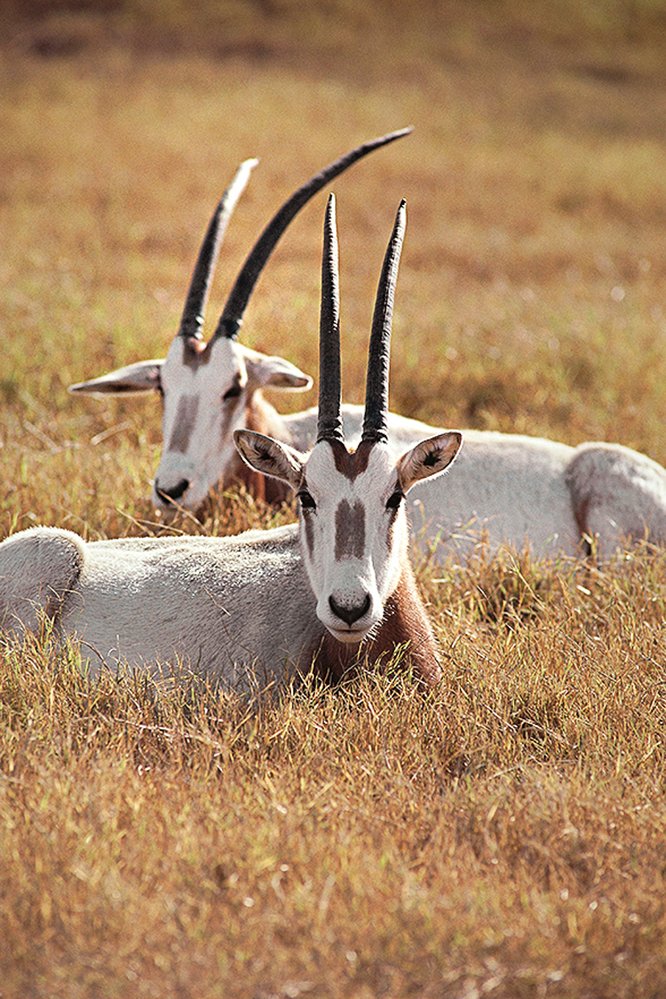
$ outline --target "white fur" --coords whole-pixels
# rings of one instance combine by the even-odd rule
[[[36,631],[41,613],[53,618],[58,636],[78,639],[94,675],[103,663],[114,669],[123,661],[134,667],[175,672],[180,664],[227,688],[247,690],[255,683],[285,683],[297,668],[311,665],[300,658],[316,649],[324,630],[314,613],[312,597],[300,558],[295,526],[223,539],[193,537],[85,542],[73,532],[51,528],[36,528],[17,534],[0,544],[0,629],[17,632]]]
[[[39,527],[16,534],[0,544],[0,629],[20,633],[37,630],[42,616],[53,620],[58,636],[78,639],[94,672],[101,664],[174,669],[180,664],[227,687],[246,690],[256,683],[283,683],[298,669],[308,669],[326,628],[340,641],[359,643],[383,618],[385,601],[395,589],[406,559],[407,527],[403,508],[398,512],[396,529],[387,544],[385,500],[397,481],[397,464],[384,444],[374,448],[366,471],[353,483],[336,471],[327,442],[316,446],[309,460],[284,444],[268,441],[275,457],[267,456],[261,435],[241,431],[245,458],[254,447],[258,471],[281,475],[294,486],[304,475],[318,502],[315,553],[304,572],[296,527],[251,532],[231,538],[147,538],[86,542],[71,531]],[[339,499],[366,503],[368,547],[362,557],[333,565],[335,542],[331,529]],[[331,614],[328,597],[335,592],[343,603],[358,592],[372,592],[371,611],[349,628]],[[300,526],[301,547],[307,551],[305,519]]]
[[[666,544],[666,469],[646,456],[616,443],[587,443],[574,447],[548,439],[467,429],[463,431],[464,445],[456,462],[455,475],[415,485],[408,498],[410,523],[418,546],[442,561],[449,557],[466,560],[481,540],[491,555],[504,546],[520,549],[527,547],[535,557],[582,554],[584,535],[596,538],[596,553],[605,558],[625,542],[648,536],[655,544]],[[388,423],[391,446],[395,453],[442,430],[391,412]],[[316,408],[283,417],[286,438],[304,449],[316,434]],[[353,444],[359,440],[363,416],[363,407],[346,405],[342,409],[346,440]]]
[[[176,501],[187,508],[196,509],[204,501],[212,485],[219,480],[219,469],[229,467],[236,456],[233,432],[245,426],[247,398],[262,385],[275,384],[306,388],[311,385],[311,379],[284,360],[258,354],[230,339],[220,338],[210,342],[202,352],[196,365],[189,366],[183,362],[184,345],[182,340],[174,340],[162,368],[164,450],[155,478],[153,501],[160,506],[167,506],[157,490],[170,488],[181,480],[189,481],[187,492]],[[197,407],[186,447],[174,447],[172,443],[177,433],[179,415],[183,413],[184,400],[192,400]],[[241,393],[225,400],[225,393],[237,384]]]
[[[336,470],[330,446],[325,442],[315,446],[308,466],[307,483],[317,505],[316,513],[300,510],[300,518],[309,517],[313,520],[314,547],[313,558],[304,548],[304,557],[311,585],[317,596],[317,615],[332,633],[342,641],[352,640],[359,628],[366,633],[381,621],[387,596],[394,590],[401,572],[401,558],[405,548],[407,527],[403,510],[394,529],[399,533],[391,547],[386,540],[387,511],[384,506],[395,481],[395,463],[386,446],[374,446],[367,469],[351,482]],[[361,503],[363,509],[365,543],[362,555],[335,560],[335,512],[342,499],[352,508]],[[361,605],[367,594],[371,597],[367,614],[351,627],[346,627],[332,612],[329,601],[331,596],[341,605]]]
[[[589,443],[573,447],[543,438],[469,430],[453,481],[417,484],[410,497],[410,518],[417,541],[424,550],[433,549],[437,559],[467,558],[482,539],[491,554],[506,545],[520,549],[527,546],[535,556],[580,554],[584,535],[597,535],[598,553],[608,554],[624,541],[648,535],[655,543],[666,543],[666,471],[654,461],[621,445]],[[186,454],[170,453],[166,446],[156,478],[161,485],[187,478],[192,485],[178,502],[195,511],[212,487],[225,485],[233,457],[232,433],[243,425],[243,414],[261,395],[262,385],[303,389],[310,385],[309,377],[293,366],[281,377],[279,366],[289,362],[250,351],[236,342],[225,340],[214,343],[211,363],[193,374],[180,363],[181,346],[173,344],[161,373],[166,386],[164,416],[165,442],[169,440],[170,422],[184,393],[199,397],[198,423]],[[303,451],[311,447],[316,435],[316,408],[283,416],[262,399],[261,415],[268,423],[266,431]],[[438,428],[392,413],[388,416],[391,445],[396,452],[442,431]],[[243,383],[243,398],[236,411],[239,418],[228,422],[224,440],[220,439],[224,417],[223,394],[239,376]],[[353,444],[359,440],[363,416],[363,407],[346,405],[342,409],[346,439]],[[92,388],[102,380],[84,383]]]
[[[184,481],[189,485],[176,501],[179,506],[195,510],[202,504],[211,488],[224,486],[236,457],[232,433],[246,425],[247,406],[252,406],[255,392],[260,399],[263,386],[302,392],[312,387],[312,379],[290,362],[254,351],[233,340],[222,338],[212,340],[198,356],[198,363],[187,363],[187,347],[182,338],[175,338],[165,359],[137,363],[70,387],[70,392],[84,394],[128,394],[151,390],[161,390],[163,398],[163,452],[155,477],[151,498],[158,508],[169,509],[174,504],[159,491],[169,492]],[[177,441],[173,444],[178,419],[195,400],[196,411],[185,446]],[[240,395],[224,398],[236,386],[240,386]]]

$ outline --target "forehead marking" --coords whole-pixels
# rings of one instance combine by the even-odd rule
[[[336,470],[352,482],[366,470],[374,442],[362,441],[355,452],[350,453],[343,442],[335,440],[328,441],[332,451]]]
[[[199,396],[190,395],[182,397],[179,401],[172,432],[168,445],[167,450],[182,453],[187,452],[199,406]]]
[[[345,558],[362,558],[365,546],[365,510],[362,502],[358,500],[352,505],[344,498],[337,507],[335,518],[335,558],[337,562]]]

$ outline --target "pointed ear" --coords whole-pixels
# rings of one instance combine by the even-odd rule
[[[69,387],[68,392],[75,393],[100,395],[111,394],[127,394],[158,390],[161,384],[160,370],[164,360],[154,359],[133,364],[116,370],[92,380],[74,384]]]
[[[458,453],[462,442],[462,434],[456,431],[450,431],[422,441],[409,451],[402,455],[398,463],[398,474],[401,486],[405,493],[418,481],[440,474],[449,466]]]
[[[234,431],[234,439],[237,450],[245,462],[252,468],[262,474],[279,479],[287,483],[294,490],[298,489],[302,479],[305,456],[288,445],[251,430],[242,429]]]
[[[286,359],[276,356],[268,356],[255,352],[247,353],[246,362],[249,380],[257,387],[266,387],[279,388],[287,390],[304,391],[310,388],[313,383],[312,378]]]

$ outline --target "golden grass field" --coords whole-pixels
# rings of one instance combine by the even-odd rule
[[[36,523],[64,525],[92,539],[157,529],[147,496],[161,441],[158,399],[81,400],[66,395],[67,384],[164,351],[177,325],[194,255],[212,207],[241,158],[262,158],[228,232],[213,293],[211,320],[255,235],[284,196],[312,172],[358,141],[410,123],[415,134],[364,161],[338,181],[345,396],[361,398],[370,315],[380,263],[398,199],[408,198],[409,222],[394,323],[392,407],[441,425],[527,432],[565,440],[616,439],[666,464],[666,18],[657,0],[522,5],[516,2],[313,3],[272,0],[201,4],[197,18],[181,0],[158,6],[145,0],[4,4],[0,49],[0,538]],[[222,694],[159,690],[141,676],[87,680],[77,668],[76,649],[54,650],[48,638],[0,647],[0,996],[248,998],[655,999],[666,995],[664,751],[666,556],[646,545],[603,570],[581,563],[537,564],[524,554],[440,570],[421,564],[418,576],[442,650],[446,678],[426,696],[393,664],[332,691],[310,682],[279,703],[249,706]],[[245,343],[282,354],[316,374],[322,197],[291,228],[260,282],[245,322]],[[183,518],[174,529],[220,533],[290,520],[233,493],[217,500],[202,524]]]

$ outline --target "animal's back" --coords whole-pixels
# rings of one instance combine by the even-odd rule
[[[295,527],[219,539],[191,537],[94,542],[88,545],[79,587],[65,607],[61,623],[68,634],[77,634],[94,668],[102,661],[114,666],[118,661],[143,666],[160,663],[163,667],[180,663],[214,682],[245,690],[256,679],[260,684],[271,678],[283,682],[299,661],[301,650],[314,646],[321,629],[315,617],[312,597],[302,568]]]
[[[15,536],[0,546],[0,596],[7,593],[15,615],[19,608],[25,629],[33,630],[38,617],[27,613],[31,600],[56,619],[59,632],[81,640],[82,651],[94,673],[103,662],[114,669],[120,663],[168,671],[180,664],[223,685],[243,689],[265,679],[284,681],[302,657],[317,645],[323,629],[315,617],[312,596],[302,568],[295,526],[268,531],[252,531],[238,537],[217,539],[195,537],[123,539],[84,543],[77,535],[54,529],[38,529]],[[64,588],[60,583],[65,577],[60,565],[68,558],[77,565]],[[30,581],[25,596],[15,590],[21,575]]]
[[[567,468],[566,478],[582,529],[590,535],[598,538],[598,554],[605,557],[629,539],[638,539],[647,534],[649,540],[657,544],[666,544],[666,469],[647,456],[618,444],[599,442],[588,442],[577,447]]]
[[[564,472],[574,451],[568,445],[540,438],[518,435],[466,430],[463,436],[463,446],[450,472],[413,490],[411,517],[416,536],[425,548],[439,536],[437,558],[443,559],[450,555],[466,557],[477,542],[483,540],[491,554],[504,545],[520,550],[527,546],[535,556],[545,556],[562,552],[572,555],[577,551],[580,537]]]
[[[543,438],[487,431],[463,430],[463,446],[450,471],[435,480],[417,484],[408,496],[410,519],[417,546],[426,551],[434,550],[437,558],[443,560],[450,556],[465,559],[482,538],[491,554],[504,544],[519,550],[527,545],[535,556],[543,556],[563,552],[574,555],[578,550],[580,536],[565,475],[566,468],[575,451],[570,446]],[[442,428],[390,412],[388,425],[390,445],[397,457],[420,440],[442,433]],[[346,439],[354,446],[360,438],[363,411],[360,406],[345,405],[342,411]],[[316,409],[298,416],[299,448],[308,446],[316,426]]]

